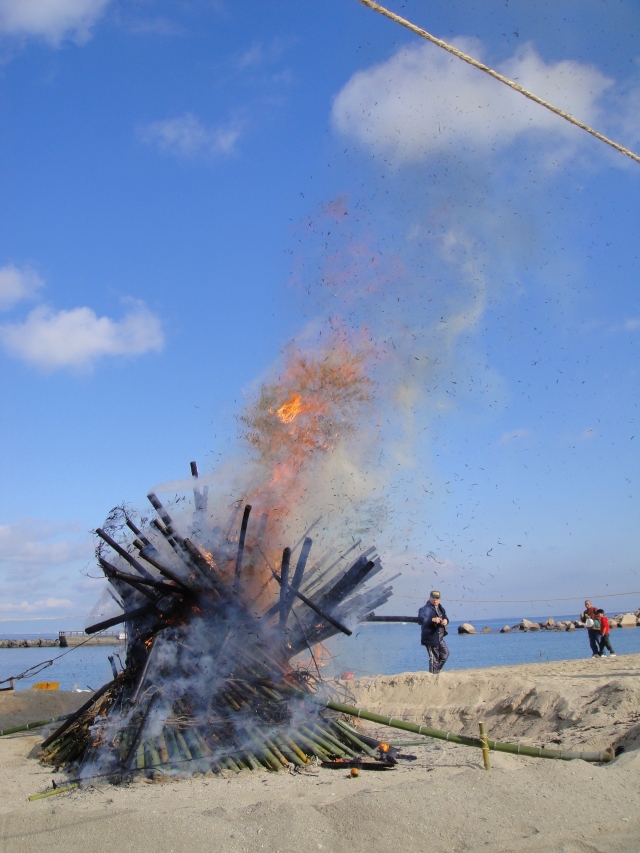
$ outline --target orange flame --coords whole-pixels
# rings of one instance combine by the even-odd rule
[[[288,424],[299,414],[302,409],[302,396],[296,393],[292,393],[288,401],[281,406],[277,411],[277,414],[283,423]]]

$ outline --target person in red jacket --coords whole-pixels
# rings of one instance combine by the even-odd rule
[[[606,617],[603,609],[598,609],[598,618],[600,625],[600,655],[603,656],[605,647],[609,652],[611,657],[617,657],[611,645],[609,636],[610,632],[610,628],[608,618]]]

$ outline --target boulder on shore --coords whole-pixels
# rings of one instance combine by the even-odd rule
[[[523,619],[520,624],[520,630],[527,631],[536,631],[540,630],[540,625],[536,622],[530,621],[532,620]]]
[[[458,634],[476,634],[478,633],[474,627],[469,623],[463,623],[458,626]]]
[[[545,622],[541,623],[541,627],[545,628],[546,629],[551,629],[555,627],[555,621],[553,617],[549,617]]]
[[[637,616],[633,613],[625,613],[619,623],[621,627],[633,627],[637,626]]]
[[[566,626],[565,630],[568,631],[574,631],[576,630],[576,626],[573,622],[569,622]]]
[[[491,628],[488,626],[486,626],[481,629],[481,633],[489,633],[491,632]]]
[[[509,625],[505,625],[501,630],[500,628],[500,633],[507,633],[511,632],[511,628]]]

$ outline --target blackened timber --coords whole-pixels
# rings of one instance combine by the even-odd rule
[[[163,564],[160,559],[161,555],[152,544],[146,544],[141,540],[135,540],[134,545],[139,548],[140,557],[153,566],[163,575],[168,579],[177,584],[186,591],[194,592],[193,588],[174,572]]]
[[[113,626],[139,618],[157,611],[155,605],[151,603],[124,613],[88,627],[85,629],[85,633],[90,635],[101,631]]]
[[[104,569],[105,565],[115,577],[136,586],[150,586],[162,592],[169,594],[182,594],[183,591],[175,586],[172,586],[164,582],[153,579],[146,579],[138,578],[120,571],[107,562],[100,558],[100,563]]]
[[[300,587],[302,579],[313,541],[312,539],[307,537],[304,542],[296,567],[290,588],[287,592],[284,608],[285,612],[283,618],[281,610],[281,622],[284,624],[287,620],[292,607],[294,598]]]
[[[246,535],[249,517],[252,508],[251,505],[247,504],[244,509],[238,546],[235,569],[235,573],[234,588],[237,588],[241,571],[244,552]]]
[[[340,631],[348,636],[352,636],[352,631],[346,627],[327,613],[323,611],[320,607],[298,590],[292,591],[294,595],[325,621],[332,625]],[[270,618],[281,609],[279,602],[267,611],[262,618],[266,620]],[[281,577],[271,569],[274,578],[282,588],[282,582]]]
[[[138,578],[119,571],[116,567],[109,563],[100,556],[98,560],[107,578],[114,578],[122,581],[128,584],[144,596],[149,599],[155,602],[157,600],[157,596],[136,581],[147,581],[143,578]]]
[[[40,749],[44,749],[56,740],[98,700],[105,693],[115,684],[115,679],[104,685],[95,692],[89,700],[73,713],[69,715],[62,725],[46,738],[40,745]]]
[[[196,568],[205,584],[209,589],[219,591],[220,582],[214,572],[213,568],[197,546],[189,538],[185,538],[182,542],[192,565]]]
[[[170,532],[174,532],[173,522],[163,505],[154,493],[150,493],[146,496]]]
[[[166,526],[156,524],[157,529],[164,535],[179,557],[196,569],[204,583],[211,589],[216,587],[212,579],[212,568],[196,546],[188,539],[183,539],[177,532],[170,517],[162,504],[154,493],[150,493],[146,496]]]
[[[143,566],[140,563],[101,528],[96,528],[96,534],[124,559],[137,571],[144,577],[149,579],[153,579],[153,575]]]
[[[191,461],[190,464],[191,475],[195,478],[198,478],[199,475],[197,463],[196,461]]]
[[[282,628],[285,626],[288,614],[287,609],[287,600],[289,589],[289,575],[290,567],[291,549],[287,547],[283,552],[281,567],[281,584],[279,600],[279,608],[280,612],[279,621]]]
[[[355,589],[364,581],[367,576],[375,567],[375,562],[372,560],[366,561],[366,557],[360,557],[352,566],[322,599],[320,604],[324,607],[330,608],[342,601]]]
[[[126,515],[126,524],[133,533],[137,536],[141,536],[141,531],[133,521]]]

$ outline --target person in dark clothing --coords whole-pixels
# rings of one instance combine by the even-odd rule
[[[449,656],[449,650],[443,638],[448,634],[446,627],[449,621],[445,610],[440,601],[440,591],[432,590],[428,601],[419,611],[418,615],[421,626],[421,644],[425,646],[429,655],[429,672],[435,674],[439,673]]]
[[[593,622],[598,619],[598,609],[593,606],[590,600],[585,600],[585,609],[581,615],[580,620],[586,625],[589,642],[593,657],[601,657],[600,644],[600,629],[593,626]]]

